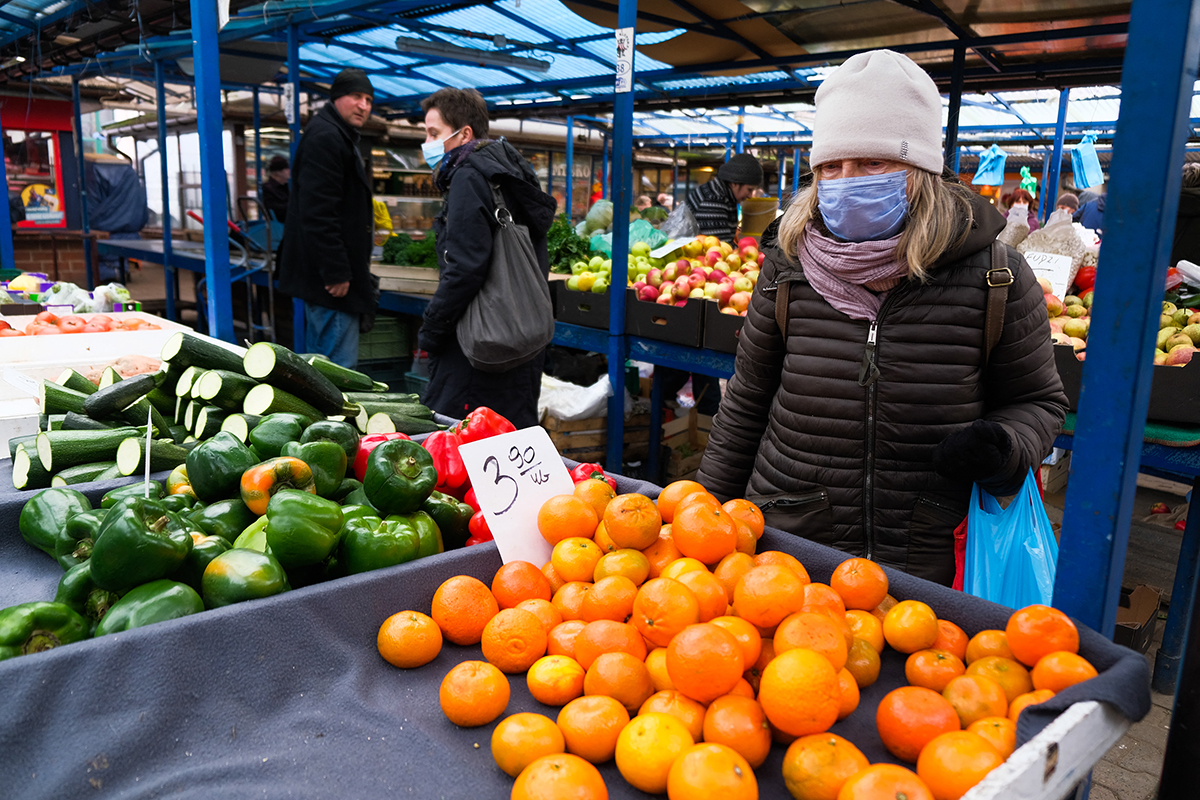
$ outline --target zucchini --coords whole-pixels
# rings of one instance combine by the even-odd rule
[[[193,385],[194,393],[198,386],[198,397],[209,404],[218,406],[227,410],[239,410],[246,395],[259,383],[246,375],[223,370],[212,370],[205,373]]]
[[[230,412],[216,406],[204,406],[196,416],[196,420],[192,432],[198,440],[203,441],[210,438],[220,431],[224,420]]]
[[[73,412],[68,412],[64,418],[62,428],[64,430],[106,430],[110,429],[114,426],[108,422],[91,418],[91,417]]]
[[[51,414],[72,412],[83,414],[83,404],[89,395],[68,388],[47,380],[42,380],[40,401],[42,413]]]
[[[122,377],[112,365],[104,369],[99,380],[98,389],[104,389],[113,384],[121,381]]]
[[[245,348],[224,345],[183,332],[179,332],[169,338],[164,345],[160,354],[160,358],[181,369],[188,367],[195,366],[205,369],[222,369],[240,373],[244,372],[243,359],[246,353]]]
[[[94,480],[98,482],[101,481],[110,480],[123,477],[119,471],[115,462],[115,460],[109,468],[97,476]]]
[[[66,486],[81,483],[91,482],[100,479],[98,477],[117,465],[115,461],[102,461],[67,468],[56,473],[51,480],[51,487]]]
[[[196,400],[190,400],[185,410],[184,418],[182,423],[186,429],[190,432],[194,430],[196,416],[204,405]]]
[[[20,490],[27,490],[48,488],[51,484],[52,476],[50,472],[44,468],[34,449],[32,456],[30,450],[26,450],[26,445],[22,444],[17,448],[13,458],[12,479],[14,488]]]
[[[171,440],[178,444],[182,443],[190,435],[190,431],[183,425],[171,425],[168,429]]]
[[[400,432],[409,435],[414,435],[434,432],[443,428],[431,420],[429,420],[378,412],[370,416],[367,425],[367,434]]]
[[[419,395],[412,393],[381,392],[377,393],[367,392],[346,392],[345,395],[347,399],[353,402],[401,403],[420,403]]]
[[[39,428],[44,431],[51,430],[58,430],[62,429],[66,414],[41,414],[39,417]]]
[[[221,431],[230,432],[244,444],[248,441],[249,432],[261,421],[261,417],[242,413],[231,413],[223,421],[221,427]]]
[[[152,439],[150,445],[150,470],[154,472],[173,469],[186,461],[188,449],[169,440]],[[121,441],[116,452],[116,464],[121,475],[130,476],[144,469],[145,437],[128,437]]]
[[[379,413],[384,413],[422,419],[433,420],[433,411],[420,403],[379,403],[364,402],[360,403],[370,414]]]
[[[92,394],[98,391],[98,387],[80,373],[73,369],[68,368],[61,374],[55,382],[60,385],[78,392],[85,394]]]
[[[189,366],[181,373],[176,382],[174,389],[174,393],[176,397],[190,397],[192,383],[206,371],[198,367]]]
[[[138,430],[135,426],[102,431],[61,431],[45,432],[38,435],[35,447],[42,466],[50,474],[69,467],[113,458],[120,443],[127,437],[137,435]]]
[[[324,417],[328,415],[344,414],[345,401],[340,390],[327,377],[286,347],[268,342],[260,342],[251,346],[244,359],[244,372],[251,377],[263,380],[284,391],[303,398]],[[248,413],[256,413],[248,408]]]
[[[286,412],[297,413],[313,422],[324,420],[328,416],[309,403],[284,390],[264,382],[251,390],[244,399],[242,412],[252,415],[264,416],[271,413]]]
[[[10,459],[15,459],[16,452],[20,445],[27,443],[35,444],[38,433],[26,435],[11,437],[8,442],[10,455]]]
[[[337,388],[343,391],[372,392],[374,384],[373,379],[363,373],[342,366],[326,359],[309,358],[305,360],[318,372],[324,375]]]
[[[174,396],[174,388],[180,374],[184,370],[180,367],[172,368],[169,362],[161,362],[160,370],[154,374],[156,382],[156,387],[165,393],[170,396]]]
[[[146,395],[146,399],[165,417],[173,415],[177,398],[174,394],[166,391],[161,387],[156,387]]]
[[[183,419],[186,408],[186,404],[191,401],[181,397],[177,397],[173,419],[174,424],[179,425],[183,425]]]
[[[102,419],[116,414],[135,404],[155,388],[153,376],[147,374],[141,374],[124,381],[118,376],[106,387],[87,397],[83,405],[83,413],[95,419]],[[108,376],[108,369],[104,375]]]

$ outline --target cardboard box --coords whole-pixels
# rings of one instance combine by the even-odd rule
[[[1044,493],[1056,493],[1065,489],[1068,481],[1071,452],[1067,450],[1064,455],[1059,457],[1053,464],[1043,463],[1040,467],[1042,485]]]
[[[605,330],[609,328],[610,310],[610,296],[608,292],[599,293],[572,291],[563,284],[557,287],[555,299],[555,318],[559,321],[580,326]]]
[[[604,463],[607,450],[608,434],[606,416],[570,421],[564,421],[548,415],[542,423],[560,454],[575,461]],[[649,451],[649,413],[635,414],[627,418],[624,423],[623,452],[626,461],[646,457]]]
[[[637,300],[630,289],[626,299],[626,333],[634,336],[681,345],[687,347],[701,347],[706,300],[693,299],[680,306],[667,305]]]
[[[736,353],[738,340],[745,321],[744,316],[721,313],[718,302],[708,301],[705,305],[703,336],[703,347],[720,352],[732,354]]]
[[[1113,641],[1143,654],[1147,653],[1154,636],[1163,589],[1143,584],[1136,587],[1126,596],[1123,591],[1117,613]]]
[[[372,261],[370,272],[380,278],[380,291],[391,291],[412,294],[434,294],[437,290],[440,274],[438,269],[406,266],[387,265]]]
[[[663,424],[662,429],[662,445],[668,448],[665,469],[665,478],[668,482],[677,480],[694,478],[703,457],[712,425],[712,417],[698,414],[693,407],[688,414]]]
[[[1153,379],[1147,419],[1167,423],[1200,425],[1200,361],[1180,367],[1158,365],[1153,368]],[[1057,344],[1054,348],[1055,361],[1072,411],[1077,411],[1083,368],[1084,364],[1076,359],[1071,347]]]

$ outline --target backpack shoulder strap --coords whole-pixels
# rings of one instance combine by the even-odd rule
[[[1000,339],[1002,334],[1009,286],[1014,282],[1014,276],[1007,264],[1006,245],[998,240],[991,244],[991,267],[987,273],[988,288],[984,331],[985,345],[983,364],[987,365],[992,351]]]

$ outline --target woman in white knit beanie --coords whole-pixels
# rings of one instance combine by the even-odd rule
[[[973,482],[995,494],[1013,493],[1049,451],[1068,407],[1053,359],[1047,313],[1040,286],[1020,254],[1001,245],[994,270],[992,245],[1006,220],[942,168],[942,100],[931,78],[908,57],[884,49],[852,56],[818,87],[811,157],[814,183],[797,195],[780,222],[778,247],[769,248],[739,340],[735,369],[714,424],[697,479],[718,498],[745,497],[759,504],[769,525],[943,584],[955,578],[954,531],[966,515]],[[995,326],[999,339],[988,343],[987,325]]]

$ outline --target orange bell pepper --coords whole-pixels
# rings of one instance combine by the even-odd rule
[[[260,516],[266,513],[267,505],[274,494],[283,489],[293,489],[316,494],[315,479],[309,466],[303,461],[294,457],[282,456],[268,460],[246,470],[242,475],[240,486],[242,500],[252,512]]]

